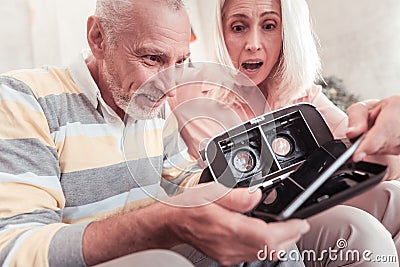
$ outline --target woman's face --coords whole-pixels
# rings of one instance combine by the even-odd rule
[[[226,0],[222,12],[223,32],[227,48],[234,66],[250,78],[257,85],[264,81],[270,74],[278,60],[282,46],[282,34],[281,11],[280,0]]]

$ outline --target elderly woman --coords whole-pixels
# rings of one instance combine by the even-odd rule
[[[237,71],[249,79],[258,87],[260,91],[249,89],[244,93],[239,90],[227,90],[226,86],[219,86],[214,83],[187,83],[177,89],[176,97],[169,101],[181,126],[181,133],[193,157],[199,158],[198,150],[203,147],[206,140],[224,129],[235,126],[238,122],[294,103],[305,102],[313,104],[322,114],[335,138],[345,138],[348,121],[346,114],[341,111],[321,92],[321,87],[314,84],[314,80],[319,76],[320,61],[310,23],[309,10],[305,0],[216,0],[215,20],[215,52],[218,63]],[[349,201],[344,205],[337,206],[309,219],[311,231],[304,236],[299,243],[300,250],[312,250],[322,257],[318,260],[309,257],[304,259],[307,266],[375,266],[375,262],[369,262],[365,259],[338,257],[334,260],[327,254],[322,254],[330,249],[339,249],[343,251],[357,250],[361,253],[367,250],[372,251],[374,255],[395,255],[400,246],[400,235],[399,208],[395,204],[400,201],[400,187],[393,182],[383,182],[372,190]],[[398,176],[399,156],[384,159],[389,166],[388,179]],[[346,240],[346,247],[338,247],[337,241],[342,239]],[[195,112],[196,101],[203,115],[196,116]],[[209,100],[206,114],[211,116],[207,118],[204,114],[205,105],[204,98]],[[212,71],[203,71],[203,76],[212,75]],[[220,79],[221,75],[216,71],[215,79]]]

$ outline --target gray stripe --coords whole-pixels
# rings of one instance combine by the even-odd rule
[[[100,168],[61,174],[61,184],[66,200],[66,207],[73,207],[93,203],[128,191],[131,189],[159,183],[161,178],[161,157],[156,157],[141,159]]]
[[[85,229],[89,222],[88,223],[71,225],[63,228],[58,231],[53,238],[50,244],[49,253],[49,260],[50,266],[86,266],[83,259],[82,250],[82,237]],[[42,223],[46,225],[54,223],[61,223],[62,211],[40,210],[28,214],[20,215],[6,219],[0,219],[0,229],[7,225],[15,224],[34,223]],[[11,250],[15,244],[16,240],[24,233],[21,233],[12,240],[0,253],[0,263],[3,263]]]
[[[4,84],[16,91],[29,95],[34,96],[34,95],[29,86],[28,86],[24,83],[23,82],[11,77],[4,76],[0,76],[0,84]]]
[[[78,267],[82,266],[82,267],[86,266],[83,255],[82,250],[82,241],[84,232],[89,222],[87,223],[70,225],[62,228],[54,235],[49,248],[49,253],[48,257],[49,261],[49,266],[51,267],[55,266],[60,267],[66,266],[67,267],[71,266]]]
[[[92,105],[86,95],[82,94],[74,94],[65,93],[58,95],[50,95],[38,98],[38,100],[48,121],[49,127],[51,132],[57,131],[61,127],[66,125],[67,123],[80,122],[84,124],[101,124],[105,122],[101,115]],[[11,77],[4,76],[0,76],[0,82],[15,90],[35,97],[30,87],[21,81]]]
[[[49,127],[51,132],[57,131],[60,127],[64,126],[69,123],[79,122],[83,124],[105,124],[105,120],[92,104],[90,102],[86,95],[82,94],[74,94],[65,93],[58,95],[50,95],[43,97],[39,98],[38,100],[43,110],[48,121]]]
[[[0,219],[0,229],[1,229],[8,225],[15,225],[27,223],[40,223],[44,224],[59,223],[62,221],[62,211],[42,210],[38,210],[28,214],[19,215],[12,217],[4,219]],[[0,253],[0,264],[2,264],[15,244],[16,240],[25,232],[22,232],[11,241],[7,245]]]
[[[36,210],[36,211],[26,214],[18,215],[13,217],[0,219],[0,229],[8,225],[14,224],[35,223],[49,224],[52,223],[61,223],[62,221],[62,211],[44,210]]]
[[[55,149],[44,145],[37,139],[0,139],[0,172],[15,174],[30,172],[40,176],[59,176],[59,165],[57,153]]]

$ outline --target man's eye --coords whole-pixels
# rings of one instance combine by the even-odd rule
[[[176,62],[176,66],[177,65],[180,66],[178,65],[183,65],[187,59],[187,58],[183,59],[182,59]]]
[[[159,56],[155,55],[148,55],[143,57],[145,63],[151,66],[153,66],[161,62],[161,58]]]

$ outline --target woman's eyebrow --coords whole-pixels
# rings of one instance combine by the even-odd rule
[[[233,14],[226,18],[249,18],[249,16],[243,13],[236,13],[234,14]],[[274,11],[266,11],[264,12],[259,16],[262,17],[269,15],[274,15],[280,17],[279,13],[278,13]]]
[[[262,13],[261,16],[261,17],[269,15],[274,15],[280,17],[280,14],[274,11],[266,11]]]

